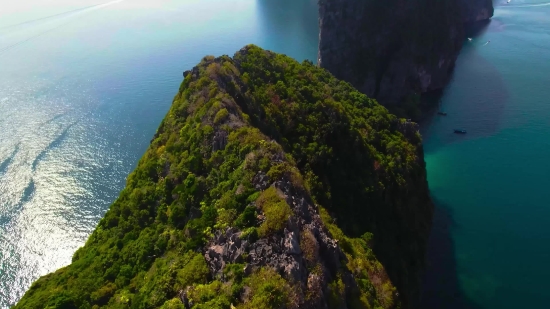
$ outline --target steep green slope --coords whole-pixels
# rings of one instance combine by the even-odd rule
[[[15,308],[233,308],[397,308],[402,305],[393,281],[401,291],[413,286],[422,263],[432,210],[428,195],[420,137],[414,125],[394,117],[374,101],[309,62],[299,63],[287,57],[247,45],[233,57],[205,57],[198,66],[188,71],[172,106],[135,171],[129,175],[126,186],[84,246],[75,253],[71,264],[36,281]]]

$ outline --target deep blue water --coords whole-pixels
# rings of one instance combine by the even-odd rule
[[[69,263],[73,252],[82,244],[124,185],[126,175],[134,168],[168,109],[182,79],[182,72],[193,67],[205,54],[230,55],[249,42],[300,59],[316,59],[318,36],[316,0],[140,0],[28,1],[5,0],[0,9],[0,308],[6,308],[15,302],[36,278]],[[457,64],[454,78],[441,100],[448,117],[435,117],[423,128],[430,185],[437,206],[436,221],[430,248],[425,297],[426,306],[432,308],[493,308],[546,307],[549,287],[550,229],[545,228],[550,219],[549,193],[550,121],[550,7],[540,1],[524,2],[514,1],[498,8],[493,20],[484,32],[466,45]],[[456,127],[468,129],[466,136],[452,135],[451,130]]]

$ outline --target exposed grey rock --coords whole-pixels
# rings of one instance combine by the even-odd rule
[[[241,232],[235,228],[229,228],[222,232],[218,231],[204,249],[204,255],[211,272],[216,277],[224,281],[223,270],[226,265],[232,263],[245,263],[244,273],[250,274],[256,268],[268,266],[275,270],[288,280],[301,287],[298,292],[298,299],[301,308],[328,308],[327,296],[329,292],[326,288],[339,272],[348,287],[350,294],[357,286],[351,273],[343,271],[343,264],[347,263],[345,254],[341,250],[335,240],[329,235],[320,218],[316,207],[304,191],[295,187],[288,179],[280,180],[270,184],[265,174],[257,173],[254,183],[264,189],[272,185],[282,193],[286,201],[295,214],[288,220],[285,228],[279,232],[260,239],[253,243],[240,238]],[[307,268],[303,250],[300,246],[300,238],[302,233],[310,233],[314,238],[319,249],[318,264],[322,271],[312,274]],[[306,293],[311,296],[306,298]]]
[[[253,184],[256,190],[258,190],[262,191],[268,188],[270,184],[269,183],[269,178],[263,171],[259,171],[253,179]]]
[[[244,260],[243,255],[248,252],[248,241],[240,238],[241,232],[234,228],[229,228],[224,232],[217,231],[210,245],[205,248],[205,258],[210,268],[211,273],[215,276],[222,276],[222,271],[227,263],[242,263]]]
[[[326,297],[324,292],[325,288],[323,285],[327,282],[322,276],[322,274],[310,273],[308,277],[307,284],[307,288],[309,291],[313,291],[317,292],[310,295],[310,308],[314,309],[323,309],[328,308],[328,304],[324,301]]]
[[[228,136],[227,132],[223,130],[218,130],[220,131],[216,131],[212,142],[212,150],[215,151],[219,150],[223,150],[227,144],[228,140]]]
[[[189,309],[194,305],[192,301],[188,296],[189,292],[193,287],[189,286],[184,290],[180,290],[178,295],[180,300],[186,309]]]
[[[289,231],[285,229],[284,247],[287,254],[294,255],[298,255],[302,252],[299,245],[299,242],[295,233]]]

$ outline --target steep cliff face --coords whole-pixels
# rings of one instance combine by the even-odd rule
[[[75,253],[71,264],[36,281],[15,308],[118,308],[205,309],[362,308],[401,308],[410,306],[421,268],[432,215],[432,206],[428,193],[421,140],[416,125],[395,117],[379,104],[310,62],[299,63],[287,57],[248,45],[231,57],[205,57],[198,66],[187,72],[171,108],[134,172],[128,177],[127,185],[83,247]]]
[[[318,64],[331,72],[338,78],[348,81],[365,94],[376,98],[382,103],[389,106],[411,104],[412,96],[444,87],[449,80],[457,57],[464,39],[464,23],[490,18],[493,13],[492,0],[415,0],[411,1],[397,0],[367,0],[363,1],[347,0],[319,0],[320,41],[319,46]]]
[[[494,10],[493,4],[493,0],[460,0],[462,9],[462,20],[466,23],[470,23],[489,19],[493,16]]]

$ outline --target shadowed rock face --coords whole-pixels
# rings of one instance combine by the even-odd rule
[[[463,21],[467,23],[475,22],[489,19],[493,16],[494,10],[493,4],[492,0],[461,0]]]
[[[414,0],[410,1],[398,0],[367,0],[363,1],[347,0],[319,0],[320,41],[319,46],[318,64],[332,73],[338,78],[348,81],[365,94],[376,98],[385,105],[402,105],[413,95],[443,88],[449,80],[464,39],[464,24],[487,19],[493,16],[492,0]]]

